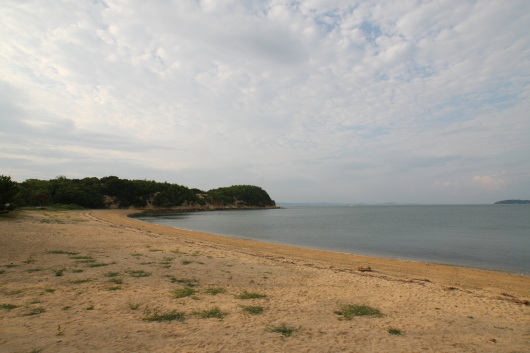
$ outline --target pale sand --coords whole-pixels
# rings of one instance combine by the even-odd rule
[[[266,244],[156,226],[125,218],[126,211],[90,211],[50,212],[24,212],[24,217],[0,223],[0,282],[0,304],[13,304],[19,307],[9,310],[0,307],[0,352],[96,352],[472,352],[530,352],[530,306],[523,304],[530,296],[530,278],[442,266],[341,254]],[[343,320],[333,312],[342,304],[366,304],[380,309],[384,317],[355,317],[351,321]],[[164,323],[143,321],[145,307],[186,312],[186,321]],[[196,296],[176,299],[169,292],[186,285],[172,282],[171,278],[196,280]],[[222,319],[200,319],[192,313],[217,306],[228,315]],[[57,250],[77,252],[107,266],[93,267],[66,254],[51,254]],[[283,323],[299,329],[288,338],[266,330]],[[118,272],[123,283],[120,290],[107,290],[118,285],[108,282],[107,272]],[[234,297],[244,291],[266,294],[268,298],[244,300]],[[264,313],[252,316],[243,312],[241,305],[263,306]],[[131,277],[127,271],[142,270],[152,273],[147,277]],[[216,287],[225,288],[227,292],[212,296],[204,290]],[[354,270],[359,266],[371,266],[374,271],[363,273]],[[387,330],[391,327],[404,331],[404,335],[390,335]],[[27,316],[36,308],[44,308],[45,312]],[[134,303],[143,303],[136,311],[129,307]],[[55,270],[65,269],[62,276],[55,276]]]

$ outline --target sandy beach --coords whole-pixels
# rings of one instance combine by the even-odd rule
[[[530,277],[437,265],[342,254],[261,243],[169,228],[140,222],[125,217],[131,210],[42,211],[23,211],[19,217],[0,222],[0,352],[530,352]],[[345,306],[363,305],[378,309],[381,315],[348,317]],[[358,266],[371,267],[371,272],[357,271]]]

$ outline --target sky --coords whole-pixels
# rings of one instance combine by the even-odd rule
[[[478,204],[507,199],[530,199],[530,1],[410,0],[395,1],[317,0],[297,1],[173,0],[1,0],[0,5],[0,173],[15,180],[117,176],[121,178],[166,181],[204,190],[239,184],[261,185],[276,202],[404,203]]]

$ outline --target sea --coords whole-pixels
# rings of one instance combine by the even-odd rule
[[[229,237],[336,252],[450,265],[513,273],[519,275],[530,276],[530,205],[394,205],[368,206],[346,205],[306,206],[283,206],[278,209],[214,211],[175,213],[144,213],[131,216],[138,220],[170,227],[197,231]]]

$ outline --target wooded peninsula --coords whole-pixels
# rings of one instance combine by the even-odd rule
[[[29,179],[20,183],[11,180],[10,176],[0,176],[0,182],[1,196],[0,205],[7,210],[17,207],[42,207],[51,206],[60,207],[97,209],[110,208],[120,208],[190,210],[238,209],[253,208],[273,208],[277,205],[261,187],[249,185],[235,185],[205,191],[176,184],[144,180],[135,180],[121,179],[116,176],[109,176],[101,178],[91,177],[80,179],[69,179],[63,176],[48,180]]]

